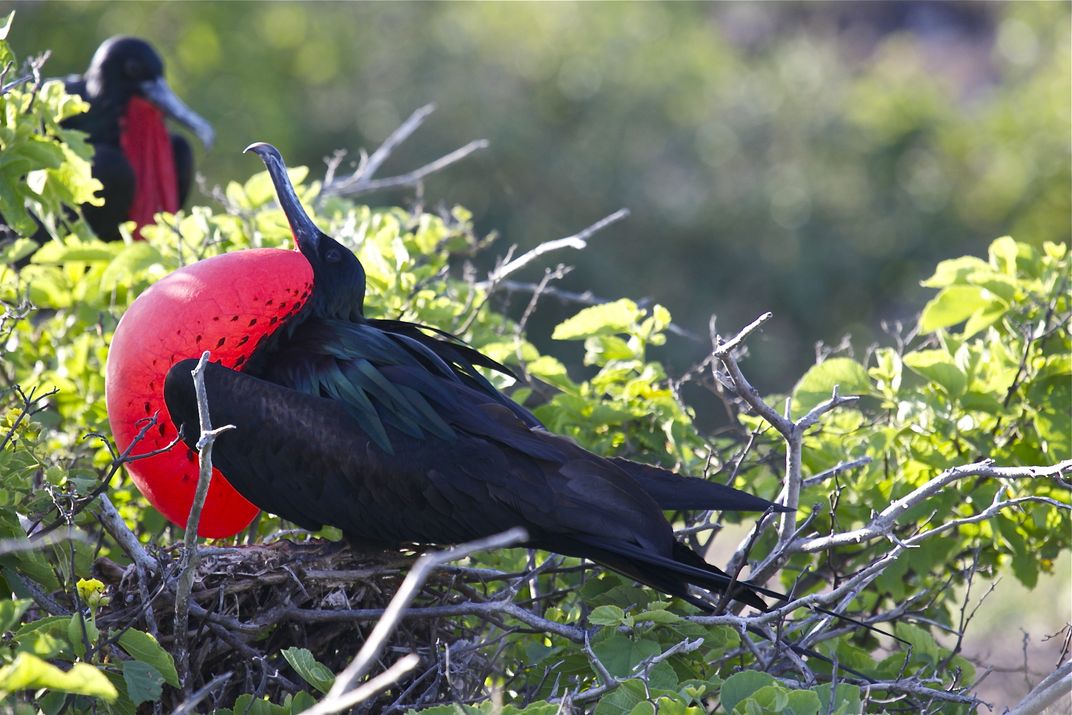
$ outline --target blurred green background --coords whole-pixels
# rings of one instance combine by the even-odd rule
[[[982,252],[991,239],[1008,232],[1027,242],[1071,239],[1069,3],[546,4],[420,3],[18,3],[13,43],[20,57],[52,49],[46,69],[54,75],[83,71],[98,42],[113,34],[138,34],[156,45],[168,63],[167,77],[179,95],[216,126],[219,141],[198,166],[210,186],[245,177],[261,168],[239,151],[254,139],[273,142],[293,164],[306,164],[322,176],[324,158],[338,148],[372,150],[419,105],[434,101],[440,109],[382,170],[382,176],[414,168],[475,138],[489,138],[491,148],[427,181],[423,199],[431,205],[461,203],[473,211],[480,230],[500,232],[503,244],[527,247],[574,232],[624,205],[633,216],[600,235],[585,253],[551,256],[579,267],[559,287],[609,297],[649,298],[668,307],[680,325],[703,335],[712,311],[727,332],[769,309],[777,316],[763,336],[751,341],[750,373],[764,390],[787,389],[814,359],[814,341],[836,342],[850,331],[859,347],[878,337],[880,321],[911,317],[926,299],[918,285],[939,258]],[[536,342],[574,308],[546,300],[529,327]],[[704,346],[681,341],[666,356],[679,370],[704,354]],[[413,192],[370,196],[374,204],[410,202]],[[537,281],[543,272],[532,266],[519,279]],[[528,298],[514,298],[519,313]]]

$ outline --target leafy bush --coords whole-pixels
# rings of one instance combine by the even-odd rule
[[[317,207],[317,223],[359,254],[369,280],[369,314],[402,317],[459,332],[475,346],[517,367],[523,382],[512,389],[552,428],[599,452],[666,464],[772,496],[780,487],[796,515],[764,517],[731,564],[763,579],[776,572],[795,599],[894,631],[902,643],[802,607],[746,617],[732,610],[709,614],[573,560],[514,549],[481,553],[429,580],[414,613],[394,636],[394,647],[422,654],[422,669],[364,703],[377,711],[391,704],[428,713],[554,713],[566,702],[597,713],[836,712],[879,711],[898,698],[904,707],[970,712],[977,666],[935,640],[935,629],[963,633],[966,609],[955,586],[992,575],[1006,563],[1029,586],[1069,547],[1070,392],[1069,257],[1064,244],[995,240],[986,256],[943,261],[924,285],[936,291],[914,328],[860,354],[832,354],[806,372],[789,395],[759,400],[724,342],[714,346],[711,358],[675,381],[648,351],[668,338],[670,313],[626,300],[585,308],[556,328],[556,339],[582,341],[593,376],[579,382],[526,340],[523,327],[493,310],[493,287],[455,276],[450,261],[484,247],[463,208],[442,216],[394,208],[376,210],[334,197]],[[205,549],[189,625],[198,638],[187,646],[170,630],[181,538],[133,489],[107,441],[103,369],[111,334],[124,310],[145,287],[186,262],[252,246],[287,246],[291,238],[265,173],[226,186],[221,205],[161,217],[140,242],[103,243],[90,237],[75,208],[95,189],[86,169],[86,146],[56,123],[79,105],[54,84],[16,86],[0,98],[5,123],[0,149],[22,162],[0,171],[8,218],[30,210],[60,234],[19,271],[10,266],[28,250],[19,238],[0,245],[0,375],[4,382],[0,444],[0,570],[6,599],[0,601],[0,697],[15,712],[134,712],[143,702],[172,707],[197,691],[223,712],[296,713],[315,703],[367,634],[409,563],[322,551],[312,537],[284,531],[299,543],[270,544],[287,525],[265,514],[240,538]],[[734,417],[731,431],[701,434],[677,389],[686,380],[706,385]],[[702,549],[725,524],[720,514],[675,515],[681,538]],[[838,665],[794,655],[786,641],[823,654]],[[309,180],[298,189],[312,205],[320,185]],[[10,226],[24,237],[36,228],[17,218]]]

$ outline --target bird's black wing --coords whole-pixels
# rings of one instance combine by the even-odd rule
[[[434,371],[436,360],[441,361],[467,385],[485,393],[509,408],[523,421],[531,427],[542,424],[532,413],[497,390],[474,366],[483,367],[517,379],[516,375],[509,368],[468,345],[451,333],[429,326],[398,320],[375,319],[369,321],[369,325],[383,331],[427,367]]]
[[[386,452],[339,401],[305,394],[209,363],[204,374],[213,425],[234,424],[237,428],[221,435],[214,446],[214,462],[238,491],[258,506],[310,529],[327,523],[338,527],[353,540],[382,545],[413,543],[454,543],[490,535],[514,526],[527,528],[532,546],[596,560],[666,592],[688,597],[688,583],[719,591],[730,579],[713,567],[701,568],[698,554],[685,560],[657,503],[620,468],[565,439],[527,426],[508,409],[461,383],[440,381],[426,394],[454,435],[414,437],[386,423],[385,427],[394,449]],[[190,371],[196,362],[188,359],[170,369],[164,396],[175,424],[185,424],[188,445],[196,442],[197,411]],[[423,371],[395,365],[381,371],[399,390],[435,379]],[[741,584],[736,597],[761,609],[763,605],[749,584]]]
[[[273,356],[269,380],[311,394],[341,400],[380,446],[393,450],[385,430],[393,426],[419,439],[429,432],[446,437],[452,431],[438,416],[444,411],[464,412],[466,405],[493,403],[506,408],[526,427],[543,429],[536,417],[496,389],[474,368],[474,364],[508,373],[508,369],[459,341],[448,333],[401,321],[372,321],[357,324],[344,321],[313,319],[299,326],[289,346]],[[662,468],[618,458],[611,460],[664,509],[748,511],[785,510],[767,500],[711,481],[678,475]],[[564,438],[550,434],[528,435],[516,425],[511,426],[511,438],[534,448],[533,456]],[[482,415],[468,415],[471,429],[495,427]],[[451,383],[460,383],[475,392],[457,400]]]

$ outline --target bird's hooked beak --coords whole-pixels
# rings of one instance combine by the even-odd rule
[[[278,201],[287,218],[298,249],[311,260],[317,255],[321,233],[306,212],[299,200],[287,173],[283,159],[277,148],[267,143],[260,142],[249,145],[243,153],[253,152],[258,155],[263,161],[275,187]]]
[[[162,76],[158,78],[141,83],[140,88],[143,95],[163,111],[166,115],[187,127],[196,135],[206,149],[210,149],[214,141],[214,131],[211,125],[203,118],[187,106],[171,89]]]

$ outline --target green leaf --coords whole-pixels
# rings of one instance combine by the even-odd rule
[[[1008,306],[1001,302],[995,300],[990,302],[980,310],[972,314],[969,318],[962,331],[961,335],[964,339],[973,336],[1001,319],[1009,310]]]
[[[551,337],[557,340],[570,340],[581,339],[596,335],[609,335],[628,332],[642,314],[636,303],[628,299],[622,299],[610,303],[588,307],[556,326]]]
[[[335,674],[326,666],[316,660],[310,650],[303,648],[292,647],[281,651],[284,657],[291,666],[304,680],[322,693],[328,693],[335,679]]]
[[[647,691],[643,682],[637,679],[631,679],[623,682],[615,689],[601,699],[595,709],[594,715],[627,715],[640,704],[647,701]]]
[[[945,288],[925,305],[919,320],[920,332],[927,333],[963,322],[976,312],[987,306],[990,301],[983,288],[967,285],[956,285]]]
[[[126,629],[119,638],[118,644],[126,653],[136,660],[150,665],[156,669],[167,683],[176,688],[180,686],[174,661],[172,655],[162,647],[152,635],[135,629]]]
[[[832,715],[856,715],[862,712],[861,693],[859,686],[839,683],[836,692],[832,694],[832,684],[817,685],[814,689],[820,701],[822,712]]]
[[[57,241],[46,242],[34,255],[33,264],[53,264],[77,262],[87,262],[91,263],[111,261],[119,254],[121,244],[109,244],[99,241],[61,243]]]
[[[289,715],[288,710],[282,706],[274,704],[263,698],[255,698],[249,694],[245,694],[237,697],[233,710],[234,713],[244,715]]]
[[[967,378],[965,374],[956,364],[953,359],[945,350],[939,349],[917,351],[906,354],[903,359],[905,365],[928,380],[942,387],[949,395],[956,397],[964,393],[967,383]]]
[[[291,715],[295,715],[311,708],[316,705],[316,699],[306,691],[301,691],[288,697],[289,703],[289,707]]]
[[[834,386],[838,386],[839,395],[870,394],[872,390],[871,381],[865,368],[859,363],[851,358],[835,357],[826,360],[810,368],[793,389],[793,409],[796,414],[803,414],[831,397]]]
[[[818,694],[811,690],[795,690],[789,692],[787,696],[787,712],[791,712],[795,715],[818,715],[822,706]]]
[[[20,653],[11,664],[0,669],[0,692],[9,693],[27,689],[36,690],[46,688],[63,692],[96,697],[113,702],[118,696],[118,692],[101,671],[91,665],[84,663],[77,663],[66,672],[32,654]]]
[[[141,661],[135,660],[122,662],[122,671],[126,686],[128,696],[136,706],[144,702],[154,702],[160,700],[164,679],[160,672],[150,664]]]
[[[117,672],[105,672],[105,674],[111,684],[116,688],[118,695],[116,700],[106,705],[106,712],[110,715],[137,715],[137,707],[127,694],[127,684],[123,676]]]
[[[776,682],[773,676],[759,671],[742,671],[731,676],[723,682],[720,693],[720,702],[724,710],[729,713],[733,712],[737,704],[757,691]]]
[[[67,638],[76,653],[80,658],[85,653],[87,640],[90,647],[95,645],[99,637],[99,631],[92,616],[86,620],[81,613],[77,612],[69,616],[67,627]]]
[[[938,662],[939,648],[933,636],[927,631],[917,626],[902,621],[895,624],[895,634],[910,644],[913,659],[918,659],[932,663]]]
[[[9,243],[0,247],[0,264],[12,264],[20,260],[33,253],[37,248],[38,244],[33,239],[27,238],[19,238]]]
[[[589,622],[596,625],[616,627],[622,624],[625,618],[625,614],[623,609],[614,605],[601,605],[592,610],[589,616]]]
[[[989,256],[991,265],[995,268],[1009,275],[1015,275],[1019,250],[1017,242],[1009,236],[1004,236],[993,241],[989,248]]]
[[[968,275],[981,271],[991,271],[991,266],[985,261],[975,256],[965,256],[941,261],[936,268],[935,273],[920,284],[926,287],[942,288],[952,285],[965,283]]]
[[[41,619],[23,625],[15,633],[14,637],[18,645],[17,652],[23,652],[45,658],[50,658],[60,653],[69,647],[66,638],[66,629],[71,617],[65,616],[55,616]]]
[[[762,687],[736,705],[733,711],[735,713],[749,713],[753,712],[770,713],[780,713],[784,712],[789,703],[787,690],[779,685],[773,684]]]
[[[588,365],[604,365],[617,360],[632,360],[638,358],[637,352],[624,340],[616,335],[598,335],[589,337],[585,341],[585,348],[586,352],[584,362]]]
[[[23,198],[15,187],[20,180],[17,176],[10,176],[8,172],[2,172],[0,176],[0,212],[9,226],[14,229],[21,236],[28,237],[36,231],[37,224],[26,210]]]
[[[574,388],[563,363],[551,356],[541,356],[525,364],[526,371],[530,374],[562,389],[569,389]]]
[[[637,638],[632,638],[625,634],[611,631],[593,641],[593,650],[611,673],[617,677],[628,677],[632,672],[633,667],[646,658],[654,656],[661,652],[660,644],[652,640]]]
[[[19,620],[33,601],[30,599],[5,599],[0,602],[0,632],[10,631]]]
[[[140,274],[151,266],[162,262],[163,258],[159,251],[151,245],[144,241],[137,241],[124,248],[108,265],[101,277],[101,289],[106,292],[114,289],[120,285],[129,285]]]
[[[657,624],[667,624],[676,623],[682,620],[681,616],[671,611],[664,609],[656,608],[642,611],[631,615],[635,623],[650,622]]]

